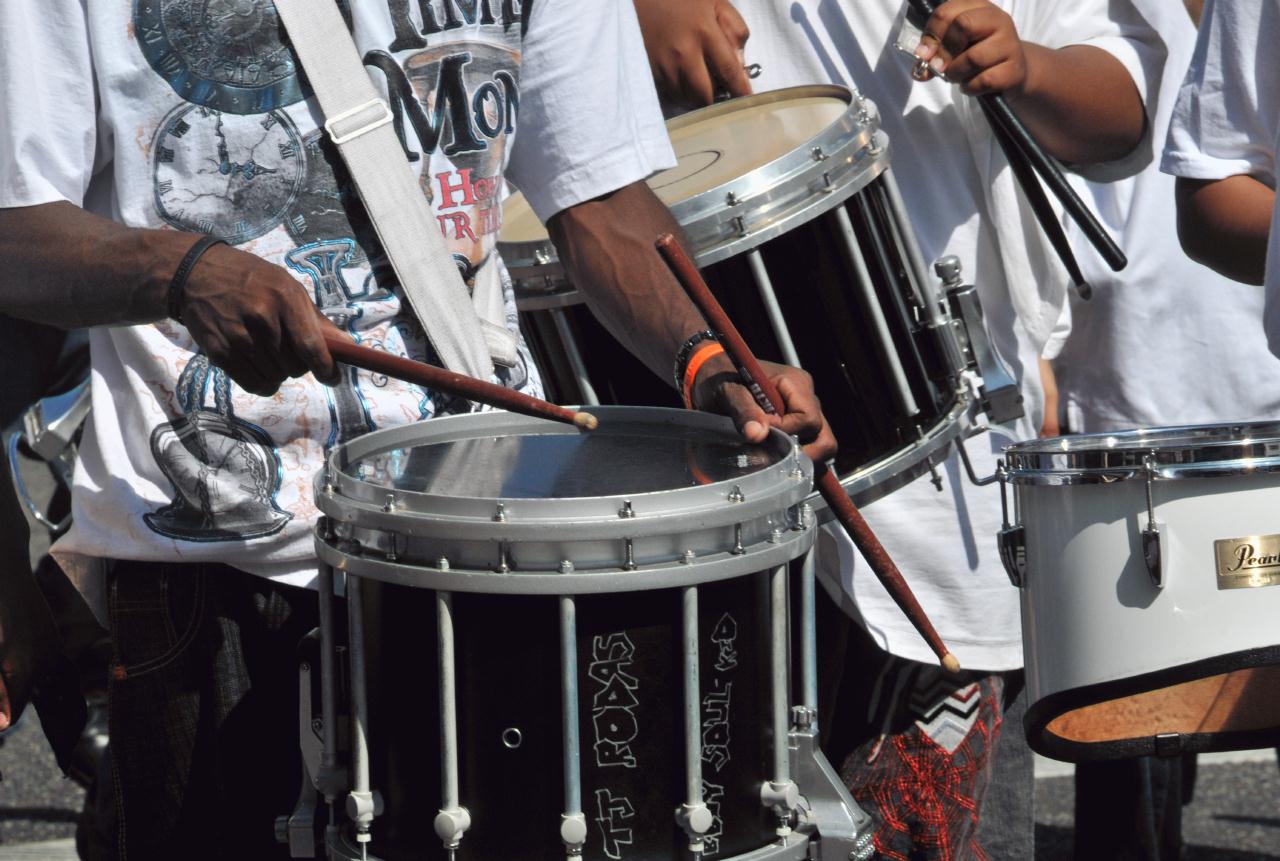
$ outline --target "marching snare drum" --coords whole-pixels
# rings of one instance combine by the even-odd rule
[[[1004,480],[1013,486],[1015,514],[1000,536],[1002,558],[1022,592],[1023,637],[1030,703],[1025,723],[1031,746],[1044,754],[1072,761],[1274,746],[1280,735],[1280,587],[1280,548],[1276,511],[1280,511],[1280,424],[1239,424],[1093,434],[1021,443],[1008,449]]]
[[[505,413],[462,415],[368,434],[334,449],[316,491],[323,518],[315,541],[321,561],[321,685],[311,694],[309,661],[303,666],[303,748],[309,783],[345,812],[324,840],[330,859],[402,859],[683,859],[698,851],[703,858],[780,859],[867,857],[871,849],[865,819],[817,749],[811,703],[795,708],[789,684],[788,563],[812,548],[815,520],[805,506],[813,468],[793,441],[776,430],[762,445],[744,446],[728,420],[679,410],[602,406],[595,432]],[[305,855],[315,816],[305,799],[280,831]],[[345,639],[332,611],[334,570],[345,575],[348,615]],[[811,573],[796,600],[812,605]]]
[[[726,102],[673,119],[667,126],[679,164],[648,181],[679,222],[712,290],[760,356],[809,370],[840,446],[835,468],[854,499],[862,505],[924,473],[946,456],[947,445],[963,431],[970,398],[958,380],[963,369],[994,354],[985,349],[970,350],[969,338],[986,339],[981,325],[968,322],[977,293],[954,282],[955,295],[945,304],[922,259],[889,170],[888,142],[872,103],[836,86],[811,86],[775,91]],[[565,276],[546,232],[522,196],[507,201],[499,247],[513,277],[526,334],[554,399],[560,402],[679,404],[675,392],[626,353],[592,317]],[[995,364],[982,368],[989,392],[1017,393],[1011,379],[1000,379]]]

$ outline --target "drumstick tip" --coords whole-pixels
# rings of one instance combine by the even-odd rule
[[[950,673],[959,673],[961,669],[960,663],[953,653],[948,652],[942,656],[941,661],[942,666]]]
[[[596,429],[599,423],[597,417],[591,414],[584,412],[575,412],[573,419],[573,424],[583,430],[592,431]]]

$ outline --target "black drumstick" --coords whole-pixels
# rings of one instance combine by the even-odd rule
[[[1002,127],[992,119],[986,102],[980,103],[992,124],[993,132],[1038,220],[1066,269],[1080,297],[1087,300],[1092,297],[1092,288],[1085,279],[1063,228],[1057,217],[1041,184],[1029,163],[1018,156],[1016,145],[1004,132]]]
[[[977,96],[984,106],[984,112],[994,129],[1002,129],[1021,155],[1041,176],[1089,241],[1114,271],[1121,271],[1127,264],[1126,256],[1067,181],[1058,163],[1046,153],[1015,114],[1000,93]],[[938,5],[931,0],[907,0],[914,10],[927,19],[933,15]],[[1030,200],[1032,195],[1020,174],[1019,181]],[[1001,140],[1007,156],[1012,164],[1014,156]],[[1043,217],[1037,214],[1046,231],[1051,231]],[[1064,258],[1064,264],[1071,266]]]

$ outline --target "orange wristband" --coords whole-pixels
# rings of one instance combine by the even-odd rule
[[[697,349],[687,362],[682,389],[684,403],[687,409],[694,409],[692,402],[692,389],[702,366],[713,357],[726,353],[723,345],[717,341],[705,343]]]

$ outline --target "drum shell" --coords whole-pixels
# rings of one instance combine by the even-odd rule
[[[557,831],[563,807],[563,792],[557,610],[555,598],[456,594],[453,614],[458,658],[458,711],[461,800],[473,820],[457,854],[458,861],[562,861],[565,852]],[[684,787],[679,590],[578,598],[579,728],[582,741],[583,807],[590,830],[583,861],[608,861],[604,843],[607,827],[632,831],[621,857],[656,861],[686,857],[687,838],[674,819]],[[373,785],[385,797],[386,809],[374,825],[374,854],[385,861],[447,858],[429,823],[440,804],[438,717],[436,712],[435,593],[367,580],[365,590],[370,667],[370,743]],[[700,659],[703,696],[703,739],[723,738],[727,759],[704,753],[704,782],[717,815],[715,857],[731,859],[771,844],[776,823],[759,799],[760,784],[767,776],[771,739],[768,715],[768,615],[762,574],[700,587]],[[603,689],[591,676],[593,653],[618,634],[625,634],[636,653],[621,669],[637,679],[633,749],[637,767],[596,767],[596,695]],[[731,613],[736,624],[733,667],[718,672],[717,623]],[[626,799],[635,812],[631,818],[602,816],[602,800]],[[718,697],[729,720],[720,734],[711,729],[709,697]],[[509,747],[511,728],[521,731],[519,746]]]
[[[1102,744],[1091,750],[1044,732],[1045,724],[1067,708],[1225,672],[1272,664],[1280,659],[1280,588],[1219,589],[1214,544],[1215,540],[1275,532],[1275,512],[1280,504],[1280,474],[1272,473],[1156,479],[1153,484],[1154,513],[1161,532],[1163,586],[1156,586],[1144,560],[1142,532],[1147,523],[1146,482],[1139,470],[1129,479],[1083,484],[1023,484],[1016,487],[1017,510],[1026,532],[1026,575],[1021,597],[1025,662],[1029,697],[1028,731],[1032,746],[1044,753],[1078,761],[1154,751],[1149,736],[1129,744]],[[1183,742],[1203,749],[1244,746],[1263,739],[1220,739]],[[1274,726],[1251,727],[1269,738]]]

